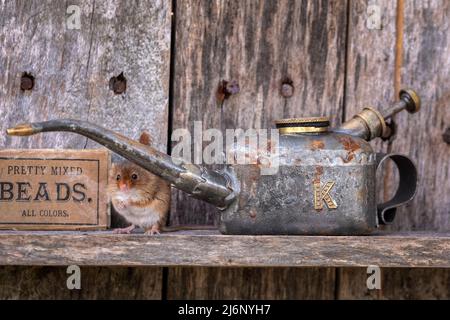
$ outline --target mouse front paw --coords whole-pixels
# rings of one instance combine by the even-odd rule
[[[159,226],[155,225],[150,228],[145,230],[145,234],[148,235],[160,235],[160,231]]]
[[[117,234],[129,234],[135,229],[135,225],[130,225],[129,227],[123,228],[118,228],[113,230],[114,233]]]

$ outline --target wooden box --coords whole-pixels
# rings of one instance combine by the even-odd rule
[[[108,178],[109,154],[108,150],[56,150],[50,149],[28,150],[11,150],[0,150],[0,229],[88,230],[103,229],[109,228],[110,220],[109,205],[106,191]]]

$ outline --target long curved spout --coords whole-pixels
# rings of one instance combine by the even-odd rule
[[[23,124],[7,130],[8,135],[27,136],[45,132],[64,131],[76,133],[91,139],[122,156],[130,161],[159,176],[169,182],[175,187],[190,194],[195,198],[206,201],[215,205],[220,208],[225,208],[233,201],[236,196],[231,186],[234,178],[226,173],[220,173],[192,164],[176,164],[170,156],[159,151],[153,148],[142,144],[112,131],[93,124],[88,122],[69,119],[64,119],[60,120],[53,120],[28,124]]]

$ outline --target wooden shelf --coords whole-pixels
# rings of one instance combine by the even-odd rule
[[[280,266],[315,267],[319,266],[346,267],[377,265],[381,267],[425,267],[446,268],[450,267],[450,233],[381,233],[371,236],[238,236],[222,235],[215,231],[195,231],[173,232],[155,236],[148,236],[143,234],[117,235],[109,231],[99,232],[27,231],[0,231],[0,265],[42,265],[51,266],[64,265],[141,266]]]

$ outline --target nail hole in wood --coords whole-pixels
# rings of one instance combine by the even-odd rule
[[[35,78],[30,73],[24,72],[21,77],[20,86],[21,90],[25,90],[24,91],[28,90],[32,90],[34,86]]]
[[[127,81],[125,77],[122,72],[117,76],[112,77],[109,82],[109,88],[116,94],[122,94],[126,91],[127,85]]]
[[[280,92],[282,96],[286,98],[290,98],[293,94],[294,92],[294,88],[293,81],[289,78],[285,78],[282,82]]]
[[[218,89],[216,93],[216,99],[220,102],[222,102],[227,99],[232,95],[238,94],[240,92],[240,88],[239,84],[237,80],[227,81],[222,79],[219,83]]]

